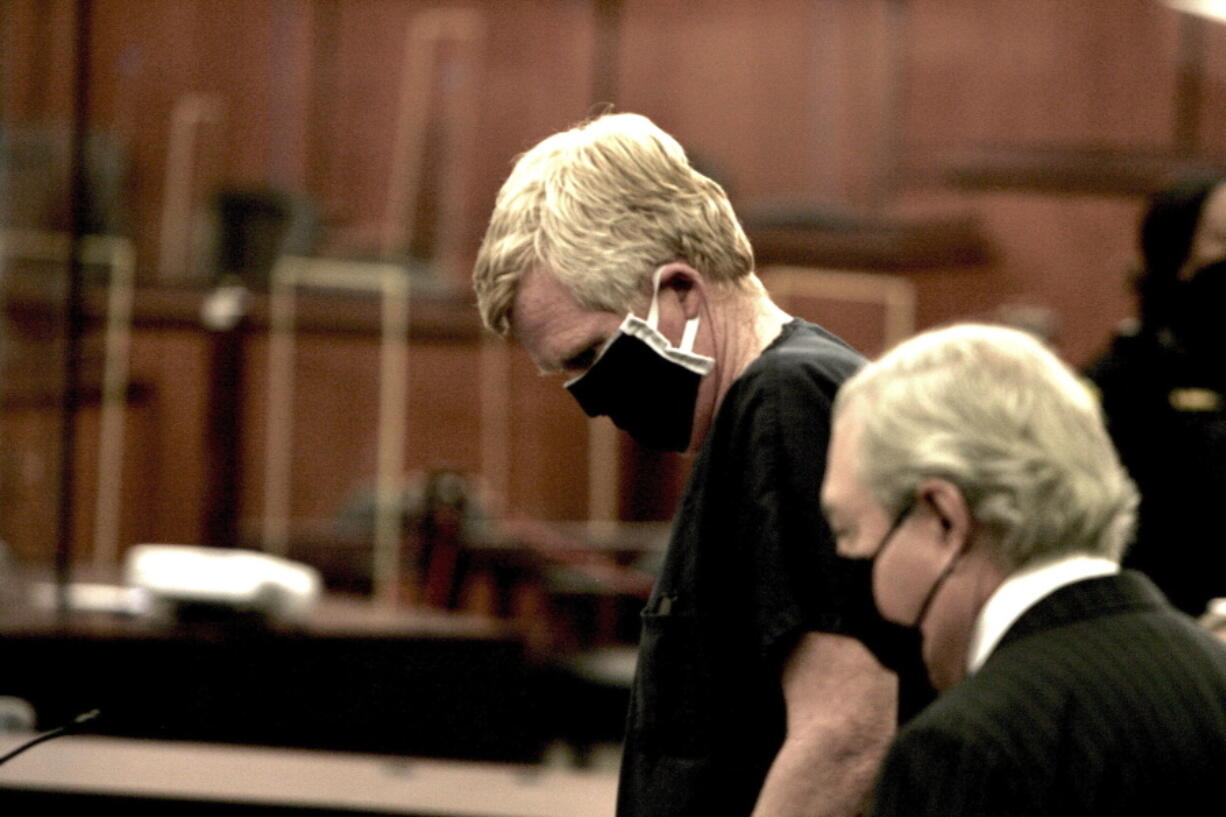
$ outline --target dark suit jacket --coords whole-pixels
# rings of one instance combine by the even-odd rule
[[[1063,587],[1036,604],[1016,621],[979,671],[944,694],[899,733],[884,762],[875,797],[874,815],[1035,815],[1148,815],[1220,814],[1226,812],[1226,646],[1169,606],[1158,590],[1141,573],[1088,579]]]

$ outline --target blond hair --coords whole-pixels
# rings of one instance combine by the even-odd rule
[[[636,114],[609,114],[548,137],[519,158],[499,194],[473,272],[479,309],[486,326],[503,335],[509,333],[512,308],[520,278],[536,267],[556,276],[585,308],[618,312],[630,310],[644,295],[645,283],[654,268],[673,261],[685,261],[715,285],[747,282],[753,269],[752,249],[721,186],[692,168],[681,145],[645,117]]]

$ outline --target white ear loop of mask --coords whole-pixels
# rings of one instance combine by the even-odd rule
[[[658,331],[659,311],[659,294],[661,277],[665,268],[663,266],[656,269],[653,275],[653,294],[646,322],[652,330]],[[686,320],[680,344],[675,349],[692,356],[699,323],[698,314]]]
[[[631,313],[626,316],[616,333],[605,342],[597,356],[597,362],[601,359],[617,338],[621,334],[637,338],[652,348],[660,355],[701,376],[705,376],[714,370],[715,359],[692,351],[696,338],[699,321],[698,315],[686,320],[680,346],[674,347],[658,329],[659,313],[658,297],[660,280],[664,267],[660,267],[653,275],[654,291],[646,320]],[[586,376],[584,372],[566,383],[567,387]]]

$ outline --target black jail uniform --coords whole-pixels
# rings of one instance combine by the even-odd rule
[[[632,695],[618,803],[618,817],[748,816],[785,734],[786,711],[781,682],[782,664],[802,635],[813,630],[859,638],[887,665],[906,664],[903,709],[916,709],[930,693],[914,636],[884,623],[874,611],[868,567],[837,556],[832,535],[820,512],[820,490],[830,429],[830,407],[838,386],[864,362],[858,353],[818,326],[795,319],[729,389],[695,462],[677,517],[661,575],[644,612],[639,662]]]

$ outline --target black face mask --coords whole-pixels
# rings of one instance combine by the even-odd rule
[[[690,443],[697,394],[701,381],[714,367],[715,359],[692,352],[698,321],[697,316],[687,321],[680,347],[674,347],[657,329],[659,272],[647,320],[629,314],[588,372],[566,383],[566,387],[590,417],[607,416],[619,427],[645,446],[663,451],[685,451]]]
[[[1214,356],[1226,355],[1226,323],[1223,319],[1223,312],[1226,308],[1226,260],[1202,267],[1190,279],[1180,282],[1177,299],[1176,333],[1190,351],[1210,354]]]
[[[910,623],[900,625],[910,629],[919,630],[939,590],[951,575],[962,555],[961,549],[947,564],[942,570],[925,596],[914,620]],[[895,534],[916,506],[913,500],[907,504],[895,518],[890,527],[882,538],[873,555],[861,558],[871,564],[871,573],[875,574],[878,560],[886,548],[892,541]]]

